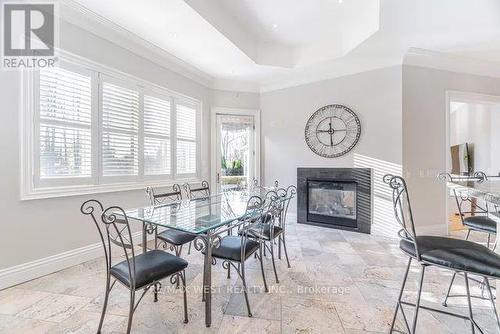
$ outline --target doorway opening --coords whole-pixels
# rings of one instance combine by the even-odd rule
[[[456,92],[448,92],[448,132],[446,152],[447,162],[447,172],[454,174],[467,176],[479,171],[483,172],[490,178],[500,178],[500,122],[500,97],[474,93]],[[448,230],[451,235],[465,229],[462,225],[455,198],[452,193],[448,193],[447,210],[449,219]]]
[[[212,182],[216,187],[218,193],[222,192],[247,189],[255,180],[259,180],[260,174],[259,149],[260,145],[259,136],[259,115],[258,111],[252,110],[232,109],[224,108],[214,108],[212,115],[212,138],[214,139],[212,143]]]

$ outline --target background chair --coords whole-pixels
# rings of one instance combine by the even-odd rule
[[[484,246],[465,240],[433,236],[416,236],[415,227],[406,181],[399,176],[385,175],[384,180],[392,190],[392,195],[395,217],[401,228],[399,232],[401,251],[408,256],[408,263],[399,295],[390,331],[392,334],[398,312],[401,311],[408,333],[415,333],[419,310],[424,309],[468,320],[470,321],[472,334],[476,328],[483,332],[474,319],[469,286],[469,274],[482,276],[485,280],[493,310],[496,317],[498,327],[500,330],[500,323],[488,278],[500,278],[500,256]],[[425,269],[430,266],[434,266],[462,273],[465,279],[469,314],[468,316],[420,305]],[[416,261],[420,266],[420,275],[417,293],[417,300],[415,304],[403,301],[402,298],[412,260]],[[411,329],[402,305],[414,306],[415,310]]]
[[[456,201],[457,207],[462,224],[468,228],[466,239],[467,240],[472,230],[473,231],[481,232],[487,234],[487,246],[490,247],[491,234],[496,234],[496,223],[493,219],[489,218],[489,208],[488,203],[478,204],[476,200],[470,197],[466,191],[462,191],[456,188],[453,190]],[[483,182],[489,180],[484,172],[477,172],[471,177],[460,177],[458,181],[470,181]],[[455,180],[454,177],[448,174],[451,182]],[[464,207],[468,205],[470,208],[468,212]]]
[[[228,235],[221,238],[220,245],[212,249],[212,255],[213,259],[218,259],[222,260],[222,268],[227,269],[231,266],[235,269],[242,281],[244,295],[247,307],[249,317],[252,317],[248,296],[248,292],[245,274],[245,261],[255,253],[260,263],[261,270],[265,291],[268,292],[268,289],[262,259],[262,242],[254,237],[250,238],[250,229],[255,229],[255,224],[259,223],[263,214],[263,202],[261,198],[257,196],[253,196],[248,199],[246,213],[240,225],[239,236]],[[202,252],[205,253],[204,249]]]
[[[284,200],[283,207],[283,211],[282,209],[279,219],[281,229],[282,227],[282,232],[278,240],[278,258],[281,259],[281,248],[282,244],[284,249],[285,255],[287,262],[288,268],[291,268],[287,252],[286,245],[286,221],[288,209],[291,201],[297,193],[297,188],[293,185],[289,185],[286,190],[286,193],[281,189],[278,190],[278,195],[287,197]]]
[[[191,243],[196,237],[197,235],[173,229],[166,229],[159,234],[156,227],[155,232],[155,249],[157,249],[159,244],[163,244],[165,248],[169,247],[174,250],[176,255],[180,256],[182,252],[182,248],[184,244],[189,243],[188,255],[190,253],[191,247]],[[182,194],[180,185],[174,184],[171,192],[163,193],[156,193],[152,187],[148,187],[146,191],[150,199],[151,206],[172,204],[171,203],[182,200]]]
[[[81,205],[81,212],[85,215],[90,215],[98,230],[104,250],[107,270],[105,295],[102,312],[97,331],[100,334],[108,302],[109,294],[117,281],[130,290],[130,302],[128,318],[127,333],[130,333],[133,315],[144,295],[153,287],[156,302],[160,285],[160,281],[170,276],[170,280],[173,284],[181,280],[183,285],[184,311],[184,322],[188,323],[185,268],[189,265],[186,261],[178,257],[160,250],[149,251],[136,256],[133,245],[131,232],[127,217],[123,209],[114,206],[104,209],[101,203],[95,200],[88,200]],[[112,260],[112,245],[119,246],[125,260],[113,265]],[[137,290],[143,290],[136,303],[136,294]]]
[[[468,191],[458,188],[454,188],[453,191],[459,215],[463,226],[467,227],[467,232],[464,240],[468,240],[472,231],[479,232],[487,234],[487,247],[490,248],[491,234],[496,234],[497,228],[497,223],[489,217],[489,207],[488,203],[478,204],[477,201],[469,196]],[[439,178],[443,180],[452,181],[457,181],[466,182],[470,181],[475,182],[483,182],[489,180],[484,172],[476,172],[471,176],[456,176],[446,173],[440,174]],[[451,293],[454,281],[456,277],[456,273],[454,273],[451,280],[442,304],[447,307],[447,302],[449,297],[453,297]],[[467,210],[467,206],[470,208]],[[496,247],[496,242],[494,248]]]
[[[164,204],[169,204],[173,202],[182,200],[182,195],[181,188],[179,184],[172,184],[172,191],[164,193],[157,193],[153,187],[146,187],[146,193],[148,194],[151,205],[157,206]]]
[[[287,200],[287,191],[284,189],[279,189],[275,192],[274,190],[267,192],[264,200],[263,207],[265,212],[259,222],[253,225],[248,231],[250,238],[256,238],[262,242],[265,253],[266,248],[270,252],[276,283],[279,283],[279,280],[276,268],[275,259],[275,249],[276,239],[282,240],[284,229],[282,225],[282,218],[283,218]],[[288,265],[290,268],[285,242],[284,247]]]
[[[187,198],[190,199],[200,199],[210,197],[210,190],[209,183],[206,181],[202,181],[201,186],[198,187],[194,187],[188,183],[185,183],[183,186],[185,190]]]

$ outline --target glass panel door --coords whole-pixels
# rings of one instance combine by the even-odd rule
[[[217,191],[220,192],[245,189],[250,185],[255,175],[255,165],[254,161],[255,157],[254,138],[255,134],[254,117],[246,115],[233,115],[217,114],[216,127],[217,135],[217,153],[216,157],[217,165],[216,175]]]

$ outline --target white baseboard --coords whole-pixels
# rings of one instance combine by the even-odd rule
[[[0,270],[0,290],[8,288],[25,282],[37,278],[65,269],[99,257],[103,255],[103,247],[101,242],[65,252],[33,261]],[[140,231],[132,234],[134,244],[141,241],[142,231]]]

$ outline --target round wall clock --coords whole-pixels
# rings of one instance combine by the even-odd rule
[[[318,155],[329,158],[339,157],[349,152],[358,142],[361,132],[361,125],[359,119],[355,113],[347,107],[342,105],[335,104],[325,106],[317,110],[309,119],[305,128],[305,139],[307,144],[312,151]]]

